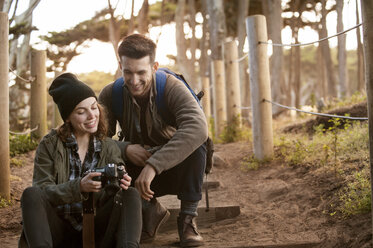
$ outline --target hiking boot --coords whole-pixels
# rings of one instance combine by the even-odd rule
[[[196,217],[194,216],[184,214],[180,214],[177,219],[178,229],[180,241],[180,246],[183,247],[194,247],[203,245],[204,243],[202,236],[198,233],[197,228],[196,221]]]
[[[140,243],[148,243],[153,242],[156,236],[158,230],[162,224],[166,222],[170,215],[170,212],[160,203],[154,198],[150,203],[149,206],[144,209],[143,210],[142,214],[143,218],[143,225],[141,238]]]

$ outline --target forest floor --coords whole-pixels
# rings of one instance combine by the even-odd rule
[[[359,248],[366,248],[371,247],[372,238],[371,231],[371,213],[356,215],[350,218],[345,218],[337,214],[330,214],[330,205],[337,196],[336,191],[340,189],[344,182],[336,177],[334,172],[327,168],[308,165],[290,166],[283,162],[276,160],[265,163],[255,170],[248,170],[244,160],[253,154],[251,142],[235,142],[226,144],[219,144],[215,146],[216,156],[220,158],[220,163],[216,164],[207,180],[220,182],[220,186],[209,190],[210,207],[230,206],[235,205],[240,207],[240,214],[236,217],[214,222],[200,226],[199,230],[205,241],[204,247],[281,247],[296,248],[301,247],[342,248],[346,247]],[[21,215],[19,202],[23,189],[31,185],[34,152],[29,152],[16,158],[22,161],[22,166],[11,168],[11,194],[15,204],[5,208],[0,208],[0,247],[5,248],[17,247],[17,243],[21,230]],[[177,229],[159,233],[156,240],[152,244],[142,245],[142,247],[178,247]],[[178,202],[174,196],[168,196],[160,201],[169,208],[174,208],[178,206]],[[205,204],[204,200],[200,204],[201,208]]]

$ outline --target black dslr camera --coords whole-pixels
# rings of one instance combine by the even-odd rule
[[[91,172],[99,172],[102,174],[99,176],[93,177],[94,182],[95,181],[101,181],[102,185],[103,188],[109,193],[113,193],[117,192],[120,188],[120,181],[127,172],[125,171],[125,167],[123,163],[117,164],[111,163],[113,164],[108,164],[104,167],[100,168],[95,168],[90,171]]]

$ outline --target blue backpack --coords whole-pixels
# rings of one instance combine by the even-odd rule
[[[200,106],[202,108],[200,101],[203,95],[203,90],[197,96],[193,90],[186,81],[183,76],[172,71],[167,68],[159,68],[156,72],[156,87],[157,91],[156,102],[158,113],[166,123],[170,125],[174,125],[176,121],[171,118],[170,111],[165,103],[164,96],[165,85],[166,85],[167,74],[171,74],[184,83]],[[123,91],[122,87],[124,83],[123,77],[117,79],[114,83],[112,91],[112,110],[116,119],[121,122],[123,115]]]

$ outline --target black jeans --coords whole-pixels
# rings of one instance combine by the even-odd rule
[[[47,199],[45,193],[38,187],[28,187],[23,193],[21,201],[23,224],[23,231],[29,247],[82,247],[82,233],[75,230],[67,220],[57,214],[56,210],[51,205]],[[142,226],[141,201],[137,189],[130,188],[126,191],[122,191],[122,202],[120,218],[117,225],[114,229],[116,233],[112,235],[116,239],[112,241],[116,243],[115,247],[139,247]],[[95,220],[95,236],[96,244],[100,244],[109,223],[110,217],[114,204],[112,197],[97,209]]]
[[[155,197],[171,194],[172,195],[177,195],[179,200],[192,201],[199,201],[202,197],[202,189],[203,179],[206,162],[206,147],[204,143],[182,162],[169,170],[163,171],[160,175],[156,175],[151,184],[151,190],[155,192]],[[132,179],[132,186],[133,186],[143,167],[137,166],[131,163],[127,163],[127,170]]]

